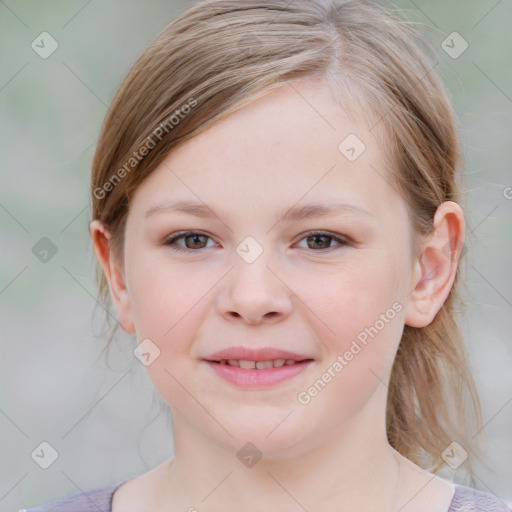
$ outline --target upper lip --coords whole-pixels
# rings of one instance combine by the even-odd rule
[[[269,347],[258,348],[258,349],[242,347],[230,347],[211,354],[205,359],[209,361],[234,360],[263,361],[268,361],[278,359],[301,361],[311,359],[313,359],[307,355],[301,354]]]

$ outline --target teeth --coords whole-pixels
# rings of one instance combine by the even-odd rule
[[[239,367],[242,368],[249,369],[253,369],[257,366],[256,365],[255,361],[244,360],[240,360],[239,363]]]
[[[285,365],[294,365],[297,361],[289,359],[290,360],[280,359],[265,361],[238,360],[231,359],[229,360],[222,360],[217,362],[221,364],[248,369],[269,369],[275,367],[281,367]]]
[[[272,368],[273,366],[273,362],[271,361],[259,361],[254,365],[259,369],[265,369]]]

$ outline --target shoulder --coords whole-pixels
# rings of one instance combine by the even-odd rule
[[[511,510],[505,502],[493,494],[477,490],[473,488],[457,484],[455,484],[455,492],[448,512],[510,512]]]
[[[56,500],[39,505],[32,508],[18,510],[18,512],[111,512],[111,501],[113,493],[120,483],[97,488],[63,497]]]

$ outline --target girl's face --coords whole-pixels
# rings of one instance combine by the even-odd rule
[[[383,148],[378,146],[368,128],[347,116],[335,102],[327,86],[296,80],[265,96],[179,147],[151,174],[134,195],[126,225],[124,263],[127,306],[117,310],[124,326],[133,325],[142,346],[148,373],[157,390],[172,409],[177,436],[183,426],[235,450],[250,442],[271,456],[305,450],[325,442],[349,424],[374,429],[384,425],[386,383],[407,316],[408,295],[417,280],[412,257],[412,233],[405,204],[383,169]],[[235,353],[234,359],[306,359],[310,361],[277,369],[232,369],[213,361],[231,357],[213,355],[227,349],[249,349],[248,354]],[[296,355],[284,356],[256,351],[263,349],[283,350]],[[168,246],[165,242],[189,230],[196,236],[180,237]],[[187,202],[185,210],[173,209],[172,205]]]

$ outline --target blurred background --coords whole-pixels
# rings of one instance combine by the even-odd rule
[[[51,0],[0,0],[0,158],[0,322],[0,511],[17,510],[90,489],[110,485],[147,471],[173,456],[170,415],[133,352],[136,342],[122,331],[108,354],[99,355],[107,340],[100,335],[104,311],[97,305],[92,246],[88,236],[90,167],[99,130],[108,107],[125,73],[157,33],[192,2],[177,0]],[[476,487],[512,503],[512,261],[512,35],[512,4],[511,0],[394,1],[403,18],[431,26],[421,28],[438,53],[439,70],[451,92],[461,124],[466,165],[467,262],[461,275],[469,282],[464,295],[469,308],[462,322],[474,374],[481,396],[488,440],[484,462],[475,461]],[[445,467],[441,475],[464,484],[463,471]]]

